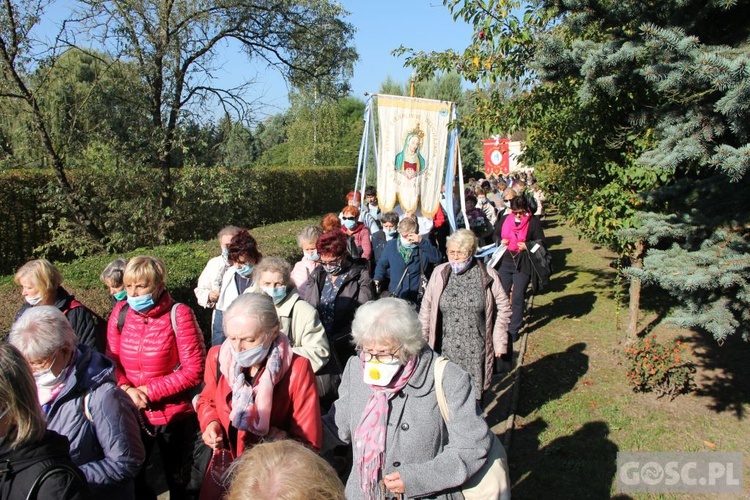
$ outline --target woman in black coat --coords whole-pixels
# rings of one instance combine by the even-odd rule
[[[93,498],[87,484],[80,471],[73,463],[69,455],[69,444],[66,438],[46,429],[46,425],[37,397],[36,386],[28,363],[16,348],[3,342],[0,346],[0,500],[10,500],[32,498],[39,499],[83,500]],[[29,495],[33,488],[35,494]]]
[[[510,202],[511,213],[506,216],[500,228],[500,244],[508,247],[500,260],[498,270],[503,288],[511,300],[512,304],[512,311],[509,328],[509,335],[514,343],[519,337],[519,332],[523,325],[526,292],[534,269],[530,252],[537,251],[535,245],[544,245],[544,234],[540,220],[530,212],[528,203],[524,196],[516,196]]]

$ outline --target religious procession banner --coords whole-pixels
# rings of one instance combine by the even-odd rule
[[[484,171],[487,178],[491,175],[497,176],[504,175],[508,175],[510,171],[509,164],[509,139],[505,138],[494,137],[493,139],[487,139],[483,140],[484,159],[485,166]]]
[[[399,203],[404,212],[415,213],[420,209],[423,216],[432,218],[438,211],[445,174],[446,158],[449,133],[448,129],[453,103],[444,101],[385,95],[378,95],[377,104],[379,129],[378,142],[377,190],[379,202],[383,211],[390,211]]]

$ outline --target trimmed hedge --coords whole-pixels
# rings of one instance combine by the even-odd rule
[[[138,255],[151,255],[163,259],[167,269],[167,287],[175,299],[188,305],[195,311],[204,334],[210,338],[209,330],[211,311],[198,306],[193,290],[208,259],[219,254],[217,239],[180,243],[152,248],[140,248],[121,255],[102,255],[80,258],[68,263],[56,263],[64,278],[63,286],[85,304],[103,317],[107,318],[112,307],[107,289],[99,280],[99,275],[106,265],[117,257],[129,258]],[[319,217],[291,222],[286,222],[255,228],[252,232],[264,256],[276,256],[295,263],[303,255],[296,243],[296,234],[306,225],[319,223]],[[13,281],[12,275],[0,276],[0,337],[4,337],[10,329],[14,315],[23,303],[19,288]]]
[[[231,224],[252,228],[257,226],[339,211],[344,204],[344,195],[353,188],[356,171],[353,167],[335,167],[292,169],[286,168],[190,168],[174,169],[174,204],[168,221],[170,238],[174,242],[211,239],[221,227]],[[0,176],[0,213],[6,214],[0,221],[0,273],[10,273],[28,260],[42,256],[57,260],[71,260],[67,256],[86,254],[87,250],[81,238],[65,219],[64,208],[56,201],[59,197],[55,179],[50,171],[1,171]],[[121,252],[154,245],[163,214],[159,206],[158,172],[154,169],[100,167],[70,173],[71,182],[78,191],[80,199],[89,206],[97,224],[104,229],[110,239],[107,243],[109,248]]]

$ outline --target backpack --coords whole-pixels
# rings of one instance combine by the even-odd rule
[[[68,307],[62,310],[62,313],[67,317],[68,312],[77,308],[83,308],[90,313],[95,324],[95,343],[96,341],[95,349],[103,354],[106,350],[107,328],[107,321],[75,298],[71,298],[69,302]]]

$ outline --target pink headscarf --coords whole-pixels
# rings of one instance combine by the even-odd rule
[[[514,252],[518,251],[518,242],[525,242],[527,237],[529,222],[531,215],[528,213],[522,217],[519,225],[516,225],[514,214],[510,213],[504,220],[501,231],[501,238],[509,241],[507,246],[509,250]]]
[[[359,423],[354,432],[355,455],[360,474],[360,487],[368,498],[378,498],[377,490],[378,486],[378,474],[381,469],[384,457],[386,434],[386,423],[388,412],[388,401],[403,389],[414,372],[418,363],[418,356],[414,356],[404,367],[399,377],[386,387],[371,386],[372,393],[366,405]]]

